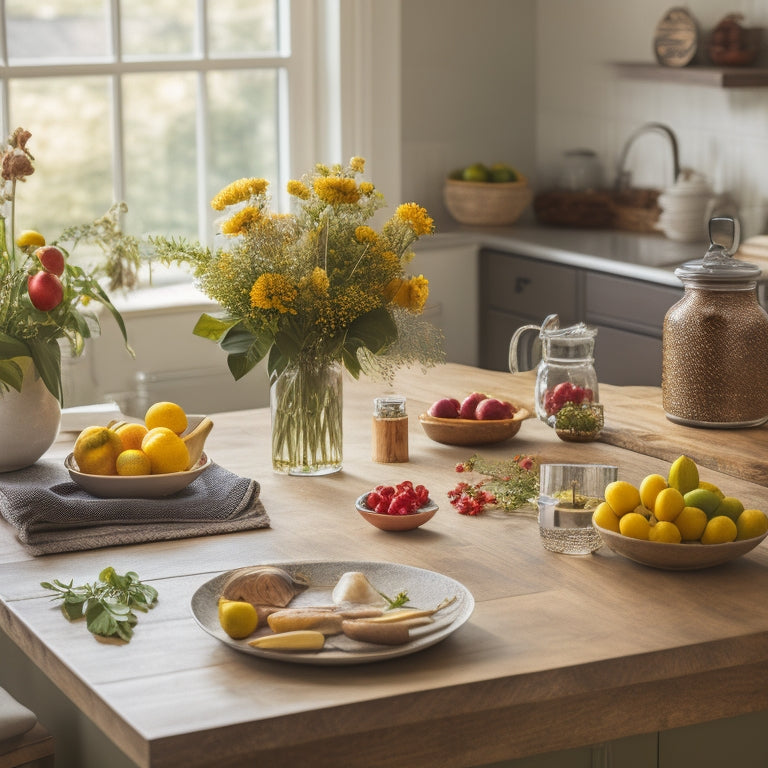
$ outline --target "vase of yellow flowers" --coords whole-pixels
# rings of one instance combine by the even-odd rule
[[[360,179],[366,162],[355,156],[346,167],[317,165],[313,172],[287,184],[295,207],[291,214],[270,213],[266,180],[248,177],[231,183],[213,198],[212,207],[224,214],[219,226],[225,245],[213,250],[182,241],[154,238],[159,260],[190,263],[200,288],[223,307],[222,316],[201,315],[193,333],[217,341],[227,353],[230,372],[238,380],[266,357],[271,386],[273,469],[291,474],[312,475],[337,471],[342,466],[342,368],[357,379],[361,372],[391,379],[398,366],[418,363],[430,365],[443,360],[442,333],[422,317],[429,284],[422,275],[410,276],[405,273],[416,239],[433,231],[433,222],[424,209],[413,202],[400,205],[378,232],[368,222],[384,204],[383,197],[371,182]]]
[[[52,444],[58,432],[62,394],[60,342],[65,342],[74,357],[82,353],[85,341],[99,328],[97,315],[83,310],[91,300],[105,306],[114,316],[127,343],[126,330],[121,316],[97,281],[80,267],[69,263],[67,250],[54,244],[47,244],[43,235],[33,230],[15,231],[16,188],[34,172],[33,158],[27,145],[32,134],[19,127],[0,150],[0,286],[0,471],[10,471],[33,464]]]

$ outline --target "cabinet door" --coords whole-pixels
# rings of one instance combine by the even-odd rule
[[[509,371],[508,361],[510,340],[516,329],[523,325],[530,324],[532,321],[521,316],[487,308],[481,312],[480,337],[480,351],[481,367],[492,370]],[[532,360],[531,368],[536,364]]]
[[[682,297],[683,289],[599,273],[589,272],[586,279],[586,296],[585,301],[586,321],[591,324],[600,324],[661,338],[664,318],[668,309]]]
[[[615,385],[660,386],[662,361],[661,342],[659,338],[591,323],[598,329],[595,348],[595,368],[599,382]]]
[[[499,309],[540,322],[549,314],[556,313],[560,315],[562,324],[569,324],[577,319],[577,279],[578,271],[574,268],[493,250],[482,250],[481,255],[481,302],[494,308]]]
[[[540,325],[548,314],[559,314],[561,326],[571,325],[580,319],[579,286],[583,283],[580,271],[573,268],[507,253],[485,249],[481,253],[480,308],[480,366],[495,370],[508,370],[509,343],[514,332],[521,326],[531,324]],[[534,367],[539,357],[535,349],[530,361],[530,367]],[[534,340],[524,339],[525,343]]]

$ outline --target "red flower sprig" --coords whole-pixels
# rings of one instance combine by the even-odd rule
[[[429,499],[429,492],[424,485],[413,486],[412,481],[404,481],[396,486],[379,485],[366,497],[366,504],[372,510],[380,514],[401,515],[411,514],[426,504]]]
[[[538,466],[534,457],[517,455],[510,461],[489,461],[475,455],[465,462],[456,465],[455,472],[479,472],[487,477],[473,484],[463,481],[447,494],[450,502],[460,514],[473,516],[481,514],[489,507],[497,507],[507,511],[513,511],[525,505],[538,494]]]

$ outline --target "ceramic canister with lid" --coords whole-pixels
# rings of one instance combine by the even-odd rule
[[[667,417],[674,422],[696,427],[735,428],[756,426],[768,420],[768,315],[759,303],[756,288],[760,267],[732,258],[738,236],[738,223],[729,217],[716,217],[709,221],[710,245],[703,259],[685,263],[674,271],[685,288],[683,298],[670,308],[664,320],[662,370],[662,404]],[[724,240],[731,240],[727,246],[715,241],[714,232],[724,226],[729,230]]]

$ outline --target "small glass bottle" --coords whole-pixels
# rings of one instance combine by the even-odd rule
[[[372,460],[379,463],[403,463],[409,461],[408,438],[408,419],[406,411],[406,398],[400,394],[374,398],[374,409],[372,429]]]

